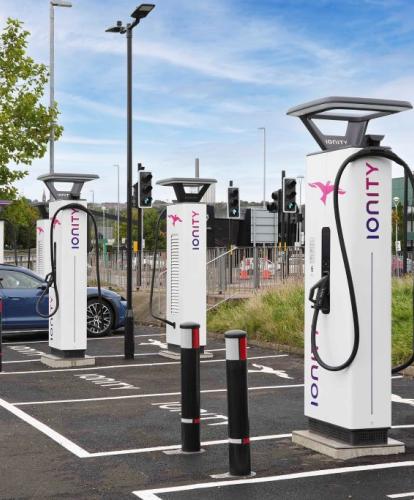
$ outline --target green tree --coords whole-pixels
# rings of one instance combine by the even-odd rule
[[[155,208],[144,209],[144,228],[145,250],[150,251],[154,249],[155,241],[155,233],[156,225],[159,215],[159,211]],[[158,248],[161,250],[166,248],[166,224],[164,218],[160,225],[160,232],[158,240]],[[133,209],[133,216],[132,239],[137,241],[138,237],[138,217],[137,210]],[[126,238],[126,222],[120,222],[120,238]],[[114,224],[114,236],[115,242],[117,237],[117,226]],[[126,218],[126,211],[122,211],[120,215]]]
[[[44,64],[39,64],[26,54],[29,32],[23,29],[23,23],[15,19],[9,18],[3,30],[0,34],[0,197],[12,199],[17,195],[17,189],[13,186],[14,182],[23,178],[29,173],[25,170],[11,169],[10,163],[17,165],[30,165],[34,159],[43,157],[46,151],[51,129],[57,117],[58,113],[56,106],[50,109],[41,103],[48,80],[48,70]],[[55,139],[59,138],[62,132],[62,127],[55,125]]]
[[[7,221],[5,227],[5,243],[14,248],[14,240],[16,236],[17,247],[25,248],[34,247],[36,243],[36,221],[39,217],[39,213],[37,209],[31,206],[30,202],[26,198],[22,197],[17,199],[11,204],[5,208],[0,217],[0,219],[3,219]]]

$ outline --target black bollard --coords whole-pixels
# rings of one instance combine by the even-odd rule
[[[228,402],[228,423],[229,445],[229,474],[233,476],[248,476],[252,475],[251,468],[248,405],[247,364],[247,339],[246,332],[239,330],[233,330],[225,333],[226,355],[227,392]]]
[[[201,452],[200,441],[200,353],[199,330],[200,325],[196,323],[188,322],[180,325],[181,331],[181,422],[182,452],[191,453]]]

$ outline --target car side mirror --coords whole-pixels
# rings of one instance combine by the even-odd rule
[[[42,283],[42,284],[37,287],[37,288],[41,290],[45,290],[47,288],[47,284],[46,283]]]

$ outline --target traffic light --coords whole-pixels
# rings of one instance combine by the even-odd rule
[[[148,208],[152,207],[152,177],[153,177],[151,172],[143,171],[139,171],[139,189],[138,206],[141,208]]]
[[[297,208],[296,199],[296,180],[293,178],[286,178],[286,176],[283,180],[283,213],[296,213]]]
[[[133,186],[132,199],[132,207],[134,208],[138,208],[138,183],[135,183]]]
[[[240,216],[240,207],[239,192],[239,188],[233,187],[229,187],[228,190],[228,203],[227,207],[228,213],[228,218],[239,218]]]
[[[271,202],[267,202],[266,204],[267,210],[271,213],[278,213],[279,211],[280,201],[279,196],[280,194],[280,190],[279,190],[272,193],[272,199],[275,201]]]

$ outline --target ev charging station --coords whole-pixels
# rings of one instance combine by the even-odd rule
[[[348,458],[365,455],[403,453],[405,445],[388,438],[391,420],[391,253],[392,161],[400,160],[390,149],[379,146],[384,136],[365,134],[370,120],[410,109],[411,103],[388,100],[339,97],[329,97],[294,107],[288,111],[288,115],[299,117],[323,151],[308,155],[306,173],[305,280],[305,386],[304,405],[309,424],[309,431],[297,431],[293,433],[293,442],[337,458]],[[324,135],[313,120],[331,120],[347,122],[345,136]]]
[[[173,187],[178,202],[167,207],[167,282],[166,313],[168,322],[166,332],[166,339],[168,350],[159,353],[169,357],[178,357],[180,353],[181,338],[180,333],[180,324],[191,321],[200,324],[200,347],[202,354],[207,343],[206,324],[207,305],[206,300],[206,278],[207,220],[206,205],[200,201],[212,183],[216,183],[216,179],[196,178],[169,178],[157,182],[158,185]],[[204,353],[204,358],[209,354]]]
[[[50,174],[42,175],[38,179],[43,181],[50,192],[53,200],[49,204],[49,221],[39,221],[38,227],[43,228],[43,253],[40,258],[46,263],[43,271],[51,270],[50,239],[52,235],[51,227],[53,223],[53,242],[55,265],[55,279],[49,290],[49,342],[50,354],[41,357],[41,361],[46,365],[55,367],[95,365],[95,359],[85,355],[87,344],[87,318],[86,314],[87,304],[87,214],[80,209],[73,208],[69,205],[75,203],[83,207],[87,207],[86,201],[80,199],[83,183],[99,178],[96,174],[72,174]],[[58,190],[55,183],[73,184],[70,190]]]

